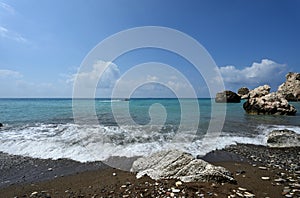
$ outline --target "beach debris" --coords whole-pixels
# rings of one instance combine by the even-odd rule
[[[204,161],[200,159],[196,159],[190,154],[177,150],[169,150],[167,151],[162,151],[155,153],[148,157],[138,158],[133,164],[131,170],[133,172],[137,172],[137,178],[141,178],[142,176],[147,175],[151,178],[155,180],[164,179],[178,179],[184,182],[192,182],[201,181],[199,182],[213,181],[221,183],[222,182],[237,183],[230,172],[224,168],[219,166],[215,166]]]

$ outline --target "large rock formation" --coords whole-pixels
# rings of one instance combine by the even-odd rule
[[[227,91],[220,92],[216,94],[215,102],[220,103],[239,103],[241,99],[242,98],[235,93],[231,91],[225,90]]]
[[[278,87],[278,94],[280,94],[284,97],[289,101],[300,101],[300,73],[296,73],[290,72],[286,75],[286,82],[285,82]]]
[[[249,98],[243,105],[243,107],[248,114],[265,114],[286,115],[294,115],[296,114],[296,110],[294,106],[290,105],[286,99],[280,94],[276,93],[270,93],[270,86],[266,85],[265,85],[254,89],[249,92]]]
[[[238,90],[238,94],[241,98],[242,99],[248,99],[249,97],[249,93],[250,91],[247,87],[243,87]]]
[[[131,170],[133,172],[137,172],[137,178],[147,175],[153,179],[157,180],[160,179],[178,179],[184,182],[194,182],[199,181],[204,182],[208,181],[223,182],[227,182],[234,183],[236,182],[232,175],[229,171],[222,167],[212,165],[200,159],[195,159],[192,155],[176,150],[170,150],[168,151],[163,151],[155,153],[148,157],[143,157],[136,160],[133,164]]]
[[[268,146],[271,147],[300,147],[300,134],[297,134],[296,132],[289,130],[286,129],[282,130],[275,130],[270,133],[269,133],[267,141]]]

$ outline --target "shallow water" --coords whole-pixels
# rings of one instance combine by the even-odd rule
[[[177,148],[191,153],[195,155],[202,155],[216,148],[221,148],[236,142],[243,143],[262,144],[266,143],[265,135],[274,129],[288,128],[300,133],[300,113],[295,116],[271,116],[265,115],[255,116],[245,114],[241,103],[217,104],[211,99],[200,99],[196,100],[190,99],[133,99],[129,101],[104,99],[88,100],[81,99],[72,104],[72,99],[0,99],[0,122],[5,124],[0,130],[0,151],[28,156],[43,158],[69,158],[80,161],[91,161],[107,159],[111,156],[125,156],[129,157],[149,154],[162,149]],[[297,108],[300,112],[300,103],[292,103]],[[96,117],[91,117],[95,109]]]

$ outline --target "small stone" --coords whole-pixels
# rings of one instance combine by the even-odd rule
[[[179,193],[180,191],[180,189],[177,189],[173,188],[172,191],[174,193]]]
[[[170,193],[170,197],[174,197],[176,195],[173,193],[174,192]]]
[[[251,198],[255,197],[255,195],[249,192],[245,192],[244,195],[246,198]]]
[[[294,182],[293,187],[299,189],[300,188],[300,184],[296,183],[295,184]]]
[[[175,183],[176,187],[183,185],[182,184],[182,182],[180,181],[178,181]]]
[[[244,197],[244,195],[242,193],[238,192],[235,193],[240,197]]]
[[[282,183],[285,182],[285,179],[279,178],[277,179],[273,180],[276,182]]]
[[[267,170],[267,167],[259,166],[261,167],[257,167],[262,170]]]
[[[268,177],[264,176],[266,177],[261,177],[262,180],[270,180],[270,177]]]
[[[247,189],[240,187],[238,187],[238,190],[242,191],[246,191]]]
[[[31,197],[32,197],[38,194],[38,192],[34,191],[36,192],[32,192],[30,196]]]
[[[112,173],[113,177],[114,176],[118,175],[116,173]]]
[[[126,185],[122,185],[121,188],[126,188],[127,186]]]
[[[48,168],[48,171],[53,171],[53,169],[52,168]]]

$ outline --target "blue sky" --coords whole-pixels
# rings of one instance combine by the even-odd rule
[[[114,1],[108,0],[103,1],[97,0],[68,0],[64,1],[52,0],[39,1],[35,0],[28,0],[24,1],[14,0],[6,1],[0,0],[0,97],[72,97],[72,83],[79,67],[85,56],[101,41],[109,36],[125,29],[143,26],[163,26],[179,30],[193,37],[206,48],[220,69],[226,88],[234,91],[241,86],[247,86],[251,88],[267,83],[275,90],[279,84],[284,81],[284,75],[289,71],[300,72],[300,1],[288,0],[269,0],[217,1],[213,0],[201,1],[193,1],[153,0],[149,1],[141,0]],[[116,60],[104,79],[110,82],[114,82],[123,74],[134,65],[148,61],[166,62],[183,73],[188,78],[195,89],[199,97],[208,97],[204,82],[200,75],[196,74],[189,63],[167,52],[160,50],[146,49],[126,54]],[[149,86],[143,94],[143,89],[139,90],[141,95],[147,93],[147,96],[164,96],[171,94],[166,89],[153,86]],[[102,88],[110,89],[113,85]],[[189,65],[187,70],[183,65]]]

